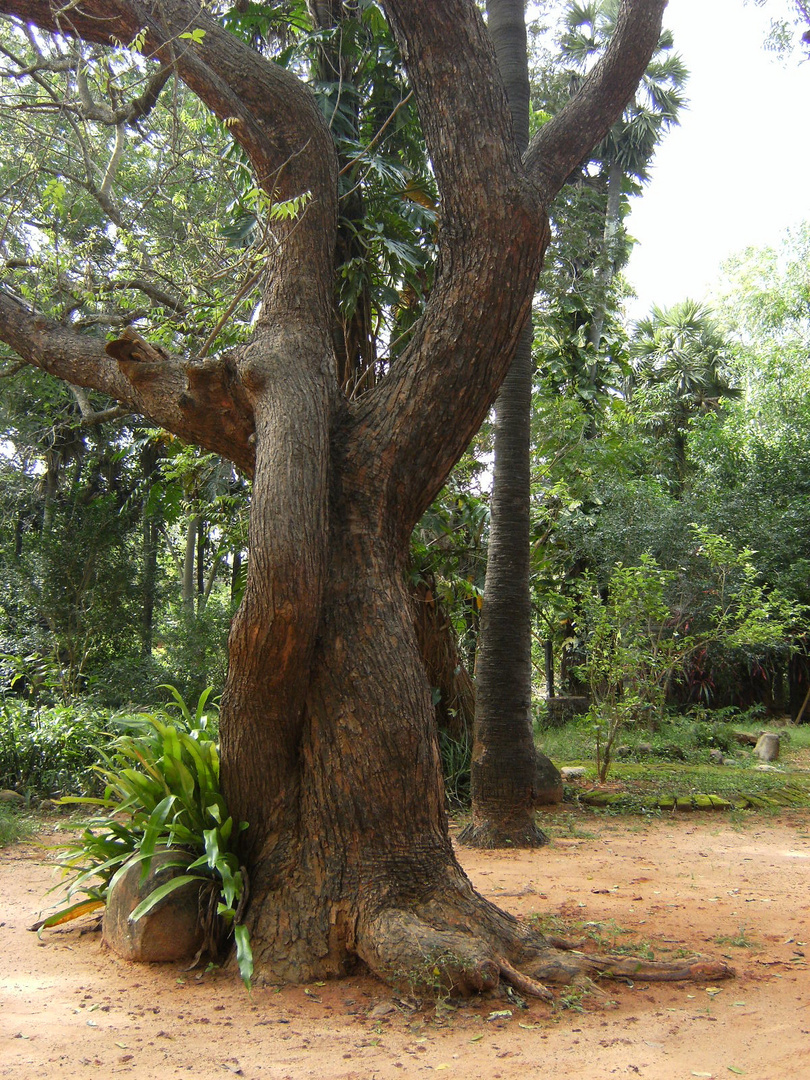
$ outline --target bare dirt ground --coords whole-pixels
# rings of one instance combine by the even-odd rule
[[[361,977],[324,985],[247,991],[229,972],[185,972],[175,965],[130,965],[102,950],[97,933],[82,933],[79,924],[38,937],[25,929],[37,918],[55,874],[41,848],[23,844],[0,852],[0,1078],[81,1078],[115,1074],[138,1080],[190,1075],[205,1080],[228,1075],[279,1080],[382,1080],[442,1072],[487,1080],[637,1076],[652,1080],[744,1076],[752,1080],[808,1080],[810,1066],[810,811],[789,812],[780,816],[684,814],[648,820],[596,817],[562,808],[544,818],[555,837],[552,847],[529,853],[460,851],[461,860],[476,886],[491,899],[522,917],[540,914],[546,926],[579,925],[605,945],[649,947],[662,959],[684,948],[731,960],[738,977],[716,985],[603,983],[580,1002],[577,992],[555,1009],[534,1001],[524,1010],[507,999],[414,1008],[373,979]]]

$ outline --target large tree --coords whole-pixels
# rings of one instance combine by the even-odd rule
[[[445,814],[430,690],[416,643],[406,582],[410,534],[484,417],[510,364],[549,237],[545,208],[573,168],[608,130],[630,98],[657,42],[665,0],[624,0],[612,45],[571,103],[538,134],[521,160],[490,40],[473,0],[386,0],[384,7],[409,72],[441,198],[438,263],[429,302],[406,347],[372,392],[352,402],[339,391],[332,329],[338,171],[333,138],[309,86],[238,40],[192,0],[81,0],[58,8],[47,0],[0,0],[0,11],[71,37],[109,44],[132,42],[148,60],[173,70],[226,125],[251,162],[257,182],[269,202],[307,196],[303,214],[274,221],[261,278],[261,307],[247,343],[207,359],[166,354],[131,332],[110,343],[48,319],[8,289],[0,290],[0,335],[25,361],[79,386],[94,387],[181,437],[228,458],[253,479],[248,585],[230,634],[229,676],[222,704],[222,776],[231,811],[249,824],[242,851],[251,879],[250,927],[258,973],[297,981],[340,974],[359,957],[388,980],[403,982],[420,973],[463,991],[492,987],[502,977],[542,995],[542,987],[517,973],[551,979],[607,965],[562,953],[475,894],[453,855]]]

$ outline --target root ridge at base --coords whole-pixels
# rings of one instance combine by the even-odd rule
[[[435,899],[428,905],[429,913],[410,908],[386,908],[365,923],[358,936],[358,953],[373,972],[395,988],[418,997],[471,996],[496,990],[502,982],[525,996],[553,1003],[553,996],[546,984],[568,985],[588,979],[612,978],[651,981],[715,981],[733,976],[733,970],[724,963],[695,956],[674,962],[645,960],[625,956],[593,955],[558,947],[483,901],[479,919],[469,910],[439,918]]]

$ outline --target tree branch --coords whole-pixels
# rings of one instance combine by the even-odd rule
[[[93,427],[112,420],[132,414],[125,406],[116,406],[103,410],[94,410],[85,389],[71,384],[67,384],[78,404],[81,416],[78,425],[70,421],[61,426],[68,428],[78,427]]]
[[[589,75],[578,92],[556,116],[539,130],[530,144],[524,159],[527,174],[539,185],[546,205],[553,199],[571,173],[610,130],[633,95],[660,38],[663,12],[668,0],[622,0],[613,37],[606,52]]]
[[[31,311],[7,290],[0,286],[0,336],[25,362],[79,387],[93,388],[122,403],[128,411],[142,415],[186,440],[223,455],[249,475],[253,472],[254,460],[252,408],[230,355],[203,362],[180,362],[155,348],[130,329],[119,340],[106,345],[97,337],[80,334]]]
[[[161,306],[178,315],[187,314],[188,306],[185,300],[174,296],[143,278],[132,278],[120,281],[116,281],[98,286],[99,291],[113,291],[136,290],[141,292],[156,304]]]
[[[169,4],[136,0],[83,0],[55,11],[50,0],[0,0],[0,12],[33,22],[41,28],[101,44],[118,46],[137,37],[144,56],[163,59],[163,70],[173,68],[218,117],[229,122],[233,136],[252,158],[259,181],[271,194],[277,189],[281,199],[302,193],[288,188],[292,171],[285,167],[299,155],[305,155],[315,174],[334,180],[335,160],[331,136],[311,92],[297,76],[264,59],[207,15],[198,0],[174,0]],[[141,100],[145,108],[161,86],[159,76]],[[180,36],[194,29],[203,31],[199,40],[187,41]]]
[[[529,306],[549,236],[546,207],[570,171],[605,134],[629,100],[657,43],[665,0],[623,0],[614,41],[578,96],[533,141],[522,164],[517,158],[510,116],[491,43],[472,0],[446,0],[441,4],[403,0],[385,0],[385,7],[409,70],[441,196],[439,254],[433,291],[409,346],[376,389],[359,402],[352,415],[356,426],[346,441],[346,453],[376,463],[376,480],[384,489],[380,502],[382,517],[400,523],[400,548],[481,423],[507,371]]]

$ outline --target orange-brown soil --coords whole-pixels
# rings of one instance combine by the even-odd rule
[[[130,965],[102,949],[98,934],[76,924],[38,936],[26,930],[47,903],[44,893],[55,880],[48,853],[34,844],[20,845],[0,851],[0,942],[0,1076],[23,1080],[121,1075],[133,1080],[191,1076],[205,1080],[230,1074],[256,1080],[384,1080],[443,1072],[486,1080],[641,1077],[651,1080],[744,1076],[751,1080],[808,1080],[810,1063],[810,812],[790,812],[779,816],[674,815],[648,820],[587,815],[565,809],[548,812],[543,821],[556,837],[551,847],[531,852],[459,852],[473,883],[489,898],[522,917],[538,916],[551,933],[572,932],[593,947],[648,950],[663,960],[690,949],[732,962],[738,977],[715,985],[603,982],[583,997],[580,990],[555,989],[556,1008],[532,1000],[525,1009],[506,997],[471,1002],[416,1005],[367,976],[305,987],[257,988],[249,995],[230,971],[184,971],[177,965]]]

